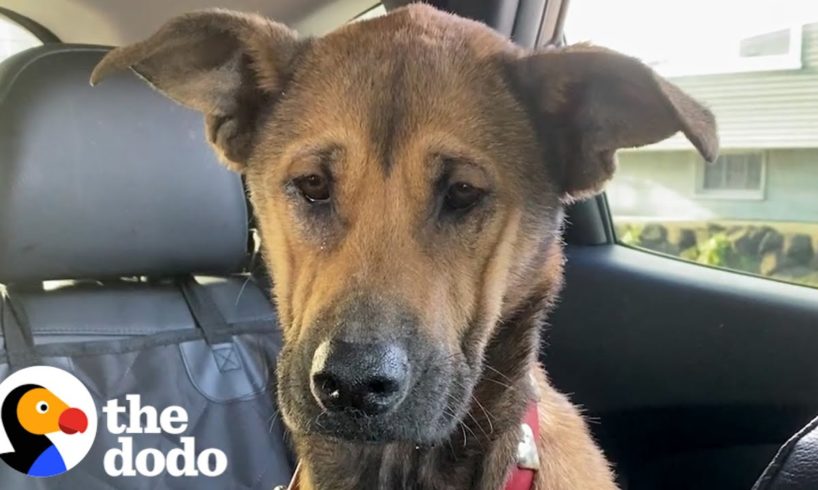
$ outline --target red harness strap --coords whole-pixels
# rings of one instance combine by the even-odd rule
[[[504,490],[529,490],[533,489],[536,470],[518,467],[513,470]],[[525,415],[523,422],[529,426],[534,436],[535,444],[539,434],[539,416],[538,407],[536,402],[532,402]],[[299,464],[296,468],[292,480],[286,490],[299,490],[298,480],[301,468]]]
[[[505,486],[505,490],[533,490],[536,470],[518,466],[513,470],[509,480]],[[537,402],[532,402],[526,412],[523,422],[530,427],[534,437],[535,445],[539,435],[539,414]]]

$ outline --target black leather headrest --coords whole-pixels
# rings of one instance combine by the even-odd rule
[[[511,36],[513,32],[516,15],[521,2],[511,2],[503,0],[484,0],[480,1],[468,0],[382,0],[383,4],[387,10],[393,10],[412,3],[427,3],[439,9],[482,22],[504,35]]]
[[[247,210],[241,178],[222,167],[205,141],[202,116],[173,103],[153,91],[130,72],[117,76],[92,89],[88,75],[108,48],[76,45],[48,45],[18,54],[0,64],[0,283],[125,276],[236,272],[245,262],[248,237]]]
[[[514,1],[500,0],[422,0],[422,2],[451,13],[482,22],[522,47],[534,48],[549,40],[541,38],[541,29],[545,20],[547,4],[546,0],[518,0]],[[383,4],[387,10],[392,10],[421,0],[382,0]]]
[[[754,486],[752,490],[813,490],[818,489],[818,418],[815,418],[785,444],[776,455],[773,461],[767,468]]]

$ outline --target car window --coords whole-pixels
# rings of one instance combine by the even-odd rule
[[[386,8],[382,4],[378,4],[357,16],[354,20],[364,20],[373,18],[381,16],[386,14]]]
[[[717,117],[722,150],[714,164],[704,163],[681,134],[642,149],[619,151],[619,170],[606,192],[618,242],[704,264],[801,284],[818,287],[818,2],[795,0],[693,0],[686,2],[657,2],[653,0],[584,0],[573,2],[564,27],[568,43],[592,42],[638,57],[694,97],[708,105]]]
[[[41,45],[42,43],[39,39],[30,32],[18,24],[5,17],[0,14],[0,61],[1,61],[19,52],[29,48]]]

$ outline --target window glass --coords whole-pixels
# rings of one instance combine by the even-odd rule
[[[665,2],[653,0],[580,0],[572,3],[564,28],[568,42],[591,42],[636,56],[691,95],[708,105],[718,118],[722,155],[712,164],[705,163],[681,134],[645,148],[619,151],[619,169],[607,192],[617,237],[621,243],[712,266],[818,287],[818,2],[811,0],[690,0],[686,2]]]
[[[386,8],[381,4],[379,4],[374,7],[364,12],[355,18],[354,20],[364,20],[373,18],[381,16],[386,14]]]
[[[0,61],[1,61],[19,52],[29,48],[41,45],[42,43],[37,37],[18,24],[0,15]]]

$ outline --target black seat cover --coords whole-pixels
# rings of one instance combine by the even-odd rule
[[[818,417],[816,417],[784,445],[780,450],[754,486],[752,490],[813,490],[818,489]]]
[[[190,426],[200,444],[223,449],[230,454],[229,471],[218,478],[182,480],[139,478],[112,480],[101,470],[103,454],[116,443],[116,436],[99,429],[94,447],[80,466],[61,477],[33,482],[0,463],[0,488],[82,488],[89,490],[124,488],[268,489],[289,480],[294,465],[275,406],[275,358],[281,343],[267,289],[248,274],[250,234],[246,198],[240,177],[224,168],[207,145],[201,115],[177,105],[150,89],[132,73],[124,73],[96,88],[89,87],[89,73],[109,48],[94,46],[51,44],[20,53],[0,63],[0,286],[0,341],[0,382],[18,368],[33,364],[47,364],[69,370],[87,386],[98,404],[135,392],[157,407],[181,404],[191,414]],[[212,341],[177,281],[195,275],[220,321],[220,341]],[[172,440],[144,440],[146,444],[168,447]]]

